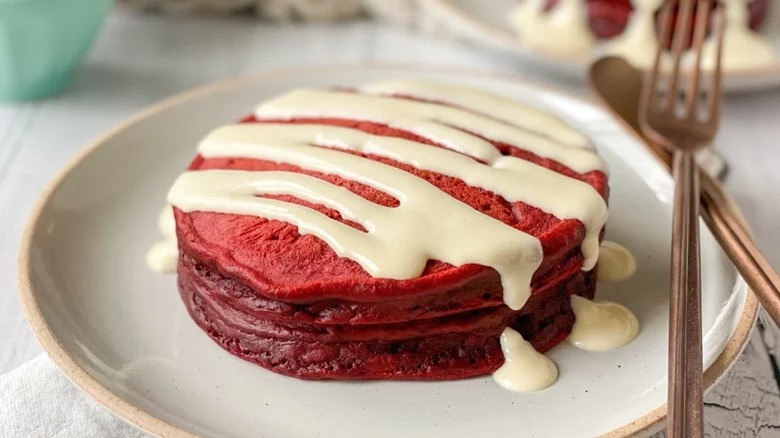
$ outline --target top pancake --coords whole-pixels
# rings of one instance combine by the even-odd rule
[[[500,289],[500,278],[491,268],[472,264],[456,266],[434,260],[429,261],[423,273],[418,278],[399,280],[373,277],[353,260],[338,256],[328,244],[313,235],[301,235],[295,226],[288,223],[251,216],[205,212],[185,213],[177,208],[175,212],[180,251],[226,276],[239,280],[262,297],[290,303],[309,303],[327,300],[341,300],[358,303],[379,302],[442,294],[465,287],[475,287],[483,291]],[[556,272],[568,271],[562,267],[583,262],[580,247],[586,230],[580,221],[571,219],[562,220],[537,208],[521,202],[511,203],[494,193],[478,187],[470,186],[460,179],[414,167],[388,158],[350,152],[395,167],[425,180],[459,201],[489,216],[539,239],[545,256],[532,281],[535,291],[556,280]],[[343,187],[376,204],[391,207],[396,206],[399,200],[372,187],[334,175],[310,171],[293,165],[264,160],[236,157],[205,158],[199,155],[190,165],[190,170],[225,169],[259,171],[286,171],[306,174]],[[292,130],[295,124],[312,124],[347,127],[380,136],[395,137],[439,147],[439,143],[411,132],[361,118],[360,113],[350,118],[306,117],[258,120],[253,116],[246,118],[242,123],[289,123]],[[485,138],[504,154],[520,158],[587,183],[606,199],[608,193],[607,178],[604,172],[595,170],[581,174],[555,161],[527,151],[522,144],[510,144]],[[267,195],[273,198],[315,209],[338,221],[360,229],[360,225],[344,219],[335,210],[286,195]],[[397,99],[412,100],[409,96],[396,96]],[[512,114],[507,114],[502,120],[512,120]],[[323,148],[335,145],[317,144]],[[414,239],[414,235],[398,237]]]

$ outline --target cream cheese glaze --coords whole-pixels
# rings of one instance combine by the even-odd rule
[[[637,268],[637,263],[633,254],[625,247],[615,242],[609,241],[604,241],[601,245],[597,268],[598,281],[622,281],[632,276],[635,272]]]
[[[554,362],[544,355],[538,352],[516,331],[507,327],[500,336],[501,347],[505,358],[505,363],[493,373],[493,378],[498,384],[507,389],[519,392],[528,392],[542,390],[552,385],[558,378],[558,369]]]
[[[535,133],[519,125],[508,123],[464,109],[424,102],[380,96],[363,95],[349,92],[299,89],[263,103],[255,110],[255,117],[260,120],[286,120],[308,118],[337,118],[363,120],[382,124],[419,135],[451,149],[484,161],[490,161],[499,152],[486,138],[496,141],[518,146],[541,157],[552,159],[580,173],[606,169],[603,162],[586,144],[574,145],[563,143]]]
[[[456,200],[429,183],[394,167],[334,151],[305,146],[297,150],[287,147],[277,150],[279,160],[314,170],[323,171],[383,189],[401,202],[395,209],[377,205],[346,189],[313,177],[289,172],[253,172],[222,170],[210,170],[184,173],[175,183],[169,194],[169,202],[185,212],[200,211],[252,215],[288,222],[296,226],[301,234],[312,234],[323,240],[340,256],[354,260],[374,277],[404,279],[419,277],[429,259],[436,259],[456,265],[476,263],[492,267],[500,274],[506,304],[515,310],[522,307],[530,293],[530,279],[542,260],[542,250],[538,240],[480,212]],[[256,197],[262,194],[288,194],[335,209],[345,218],[360,223],[369,231],[364,232],[332,219],[316,210],[281,201]],[[415,239],[398,239],[413,234]],[[270,153],[256,156],[270,157]],[[415,232],[423,228],[425,233]]]
[[[456,178],[498,194],[512,202],[522,201],[562,219],[577,219],[584,223],[586,234],[582,244],[585,270],[591,269],[598,258],[598,236],[607,218],[606,203],[592,186],[530,162],[502,154],[491,142],[458,128],[470,129],[487,138],[520,145],[541,156],[553,158],[575,170],[586,171],[605,168],[601,160],[582,135],[574,135],[569,127],[557,133],[570,141],[539,135],[495,117],[495,106],[509,110],[517,108],[550,126],[559,128],[564,122],[486,93],[469,91],[466,97],[455,97],[463,87],[443,86],[421,93],[427,84],[408,81],[394,81],[365,86],[366,91],[381,94],[402,94],[419,100],[411,100],[334,91],[297,90],[260,105],[256,111],[257,119],[282,120],[319,117],[337,117],[368,120],[413,132],[443,144],[446,149],[408,140],[371,135],[355,129],[320,125],[288,124],[240,124],[216,129],[200,143],[199,152],[203,157],[244,157],[288,163],[309,170],[335,174],[370,186],[394,196],[401,204],[396,209],[379,206],[319,179],[288,172],[201,171],[184,173],[169,193],[169,203],[185,211],[209,211],[254,215],[290,222],[306,233],[315,234],[331,246],[338,255],[354,260],[375,277],[406,279],[419,276],[430,258],[458,265],[475,262],[494,268],[501,275],[505,301],[510,308],[519,310],[530,294],[530,281],[543,256],[537,239],[481,213],[460,202],[425,181],[397,168],[330,148],[374,154]],[[334,208],[344,217],[362,224],[368,230],[367,234],[305,207],[256,196],[264,194],[287,194]],[[396,238],[424,224],[436,224],[424,238],[413,240]],[[444,93],[460,108],[419,101],[442,98]]]
[[[484,91],[445,83],[414,80],[386,80],[365,85],[358,88],[362,93],[383,96],[412,96],[416,98],[432,102],[439,102],[460,108],[464,108],[509,124],[518,126],[528,131],[574,147],[593,148],[586,136],[553,114],[538,108],[522,104],[517,101]]]
[[[446,101],[459,108],[424,102],[342,92],[295,91],[261,105],[256,112],[258,119],[289,119],[307,117],[329,117],[362,118],[400,128],[438,140],[453,151],[400,139],[372,136],[357,130],[333,127],[276,124],[238,125],[219,129],[202,142],[199,151],[203,156],[247,156],[287,162],[312,170],[339,172],[333,164],[345,160],[350,161],[350,177],[389,193],[403,201],[427,185],[423,180],[377,162],[312,146],[317,144],[380,155],[425,169],[460,178],[469,183],[497,193],[511,201],[523,201],[562,219],[579,219],[585,226],[587,232],[581,248],[586,259],[582,269],[591,269],[598,258],[598,235],[606,219],[607,211],[605,202],[591,186],[521,159],[505,156],[487,140],[456,128],[463,125],[490,139],[499,139],[511,144],[521,144],[541,156],[551,157],[576,170],[587,171],[605,167],[584,136],[553,116],[497,96],[453,85],[444,85],[429,87],[430,83],[411,81],[386,81],[362,87],[370,94],[401,94],[423,100]],[[487,264],[503,272],[507,286],[506,302],[512,308],[519,309],[527,297],[531,277],[541,258],[538,240],[512,228],[513,240],[523,239],[525,255],[508,257],[515,263],[513,268],[503,267],[497,262]],[[338,252],[359,262],[371,273],[390,278],[409,278],[420,274],[424,257],[432,257],[430,249],[420,252],[417,262],[405,268],[388,268],[392,262],[363,254],[342,247],[335,234],[320,232]],[[210,189],[215,197],[226,194],[212,192],[230,177],[232,171],[184,175],[171,192],[171,202],[182,209],[188,195],[182,192],[182,186]],[[549,129],[550,136],[539,135],[500,119],[502,110],[529,117],[524,123],[535,124],[537,129]],[[370,169],[380,169],[408,180],[407,191],[393,190],[393,176],[383,182],[376,181]],[[458,264],[459,257],[448,258],[441,254],[442,260]],[[271,202],[243,193],[256,203]],[[442,197],[444,193],[428,188],[431,196]],[[188,208],[209,209],[213,207],[202,203]],[[462,209],[467,207],[454,200],[441,201],[458,205]],[[313,156],[325,154],[325,158],[316,161]],[[312,181],[318,188],[324,185],[318,181]],[[470,215],[484,216],[469,209]],[[496,222],[488,217],[478,221]],[[494,224],[492,228],[511,228]],[[485,161],[480,163],[466,156]],[[301,192],[302,185],[292,192]]]
[[[494,146],[492,153],[481,163],[468,157],[473,151],[470,144],[464,143],[460,149],[467,155],[407,140],[391,137],[371,135],[359,130],[329,126],[296,124],[294,130],[287,124],[241,124],[220,128],[210,134],[200,145],[199,152],[203,157],[238,156],[287,162],[312,170],[334,171],[310,167],[307,157],[323,153],[328,157],[323,161],[338,162],[343,155],[313,145],[322,145],[389,158],[422,169],[461,179],[470,185],[482,188],[500,195],[509,202],[523,202],[537,207],[561,219],[577,219],[585,225],[586,235],[582,244],[582,252],[586,259],[585,269],[590,269],[598,258],[599,234],[607,218],[607,206],[600,194],[590,185],[522,159],[503,155]],[[348,155],[349,159],[373,168],[382,166],[375,162]],[[360,181],[375,186],[377,181],[368,176],[366,168]],[[374,188],[385,191],[393,185],[391,179]],[[301,150],[300,160],[286,153],[290,150]]]
[[[617,303],[608,301],[594,301],[572,294],[571,299],[572,309],[575,315],[575,322],[567,341],[578,348],[591,351],[605,351],[615,349],[623,346],[635,339],[639,331],[639,322],[635,315],[627,308]]]

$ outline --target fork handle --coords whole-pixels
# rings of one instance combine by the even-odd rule
[[[699,240],[698,218],[699,212],[699,174],[692,150],[679,149],[674,153],[672,170],[675,181],[674,211],[672,241],[670,304],[668,403],[667,434],[668,438],[695,438],[703,436],[702,353]]]

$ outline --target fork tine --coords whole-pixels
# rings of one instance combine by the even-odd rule
[[[646,112],[657,107],[658,91],[658,84],[663,57],[665,41],[668,41],[671,35],[671,26],[670,22],[672,6],[672,1],[665,1],[659,14],[659,24],[660,32],[659,39],[660,43],[656,52],[655,59],[650,75],[643,88],[643,94],[644,104],[640,107]]]
[[[724,42],[725,22],[725,7],[721,5],[715,8],[715,16],[713,21],[714,25],[714,36],[716,39],[717,48],[715,70],[713,71],[712,84],[708,97],[709,101],[708,114],[709,112],[709,124],[716,127],[719,122],[721,109],[722,91],[722,55]]]
[[[672,46],[673,64],[673,69],[669,91],[671,97],[670,102],[673,106],[677,103],[679,95],[679,82],[681,66],[681,59],[686,47],[690,30],[690,23],[693,4],[693,0],[680,0],[677,17],[674,28],[674,37]],[[666,3],[673,3],[670,0]],[[667,26],[672,26],[668,23]]]
[[[692,46],[692,50],[695,55],[695,61],[688,80],[686,95],[686,114],[689,119],[696,119],[698,115],[697,104],[699,101],[701,70],[702,48],[708,28],[711,5],[710,0],[698,0],[696,11],[696,18]]]

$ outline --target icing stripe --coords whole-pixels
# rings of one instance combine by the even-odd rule
[[[550,113],[514,100],[483,91],[445,83],[401,79],[376,82],[362,86],[358,89],[365,94],[384,96],[398,95],[407,96],[424,100],[443,103],[482,114],[526,130],[561,143],[576,147],[592,148],[591,144],[585,135],[576,130],[559,118]]]
[[[605,166],[597,154],[590,150],[561,143],[498,120],[464,110],[443,105],[386,97],[369,96],[346,92],[309,90],[296,90],[266,102],[256,108],[255,117],[260,120],[289,120],[299,118],[337,118],[365,120],[386,125],[422,136],[456,151],[466,153],[467,148],[475,158],[486,161],[495,149],[492,144],[479,136],[514,146],[546,158],[552,159],[580,173],[586,173],[593,170],[604,170]]]

